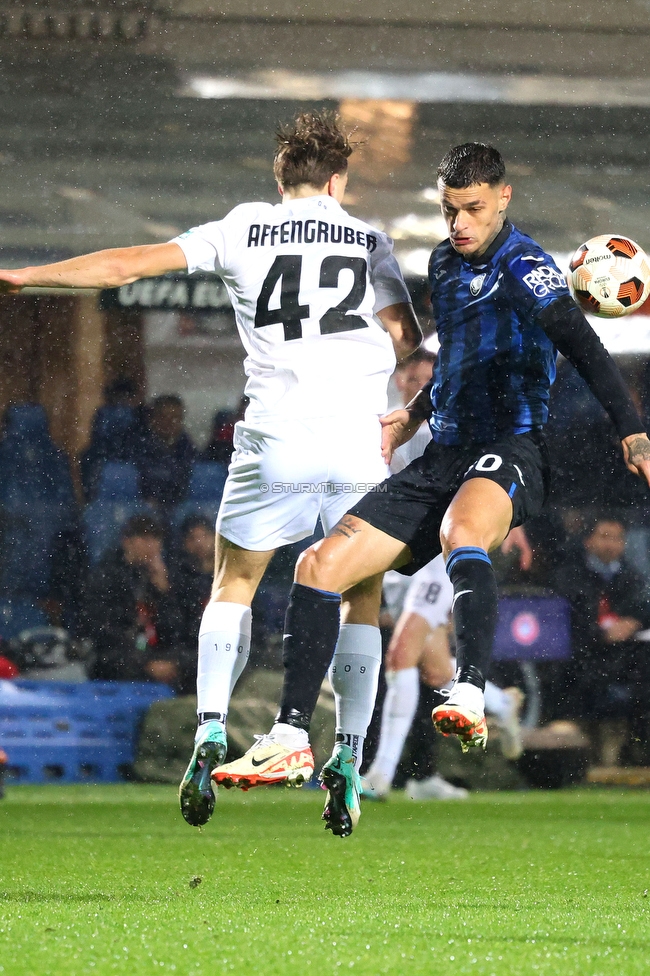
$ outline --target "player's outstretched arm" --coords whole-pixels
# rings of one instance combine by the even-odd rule
[[[391,337],[395,351],[398,362],[406,358],[418,348],[422,340],[422,332],[412,305],[405,302],[387,306],[376,313],[382,324]]]
[[[16,293],[25,287],[106,288],[128,284],[141,278],[158,276],[172,271],[185,270],[187,266],[185,255],[177,243],[169,243],[109,249],[88,254],[48,265],[11,270],[0,270],[0,293]]]

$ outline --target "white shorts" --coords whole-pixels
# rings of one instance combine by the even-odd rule
[[[388,470],[381,456],[381,429],[377,415],[351,421],[343,417],[277,422],[271,430],[261,430],[243,422],[236,423],[234,441],[235,449],[225,486],[216,526],[217,532],[236,545],[251,551],[265,551],[302,540],[312,534],[320,515],[325,533],[329,532],[347,511],[372,487],[388,476]]]
[[[384,580],[384,598],[395,621],[401,613],[415,613],[424,618],[431,629],[447,624],[451,610],[453,598],[453,587],[447,576],[443,556],[439,555],[409,578],[397,573],[387,573]],[[405,581],[406,587],[398,582],[394,577]],[[401,608],[397,603],[401,596]],[[400,595],[397,590],[403,590]]]
[[[396,624],[403,611],[404,601],[412,579],[396,571],[389,571],[385,573],[383,580],[382,593],[383,602],[391,617],[394,624]]]

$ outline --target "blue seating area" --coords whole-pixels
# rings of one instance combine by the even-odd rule
[[[84,532],[90,563],[95,564],[106,550],[117,543],[121,527],[131,516],[144,514],[157,515],[157,510],[143,500],[140,490],[138,469],[134,462],[107,461],[103,465],[97,479],[96,494],[94,500],[87,504],[83,513]],[[200,515],[214,523],[220,503],[227,474],[226,466],[218,463],[196,461],[193,466],[186,498],[173,508],[168,517],[172,527],[178,528],[189,515]]]
[[[81,642],[88,639],[83,613],[89,570],[118,542],[125,521],[136,515],[151,516],[168,528],[166,543],[175,554],[176,534],[188,516],[199,515],[215,521],[228,469],[224,463],[188,459],[185,470],[187,487],[174,505],[159,497],[151,501],[142,492],[149,455],[142,448],[148,435],[141,411],[121,404],[101,407],[93,419],[92,444],[80,462],[84,499],[81,503],[69,458],[51,439],[46,411],[41,404],[27,403],[7,408],[0,437],[0,645],[4,642],[4,655],[21,669],[49,678],[58,670],[80,684],[51,681],[0,680],[0,746],[8,756],[7,778],[15,783],[78,782],[112,782],[120,780],[134,761],[139,726],[150,702],[174,694],[169,686],[156,683],[81,681],[92,669],[94,653]],[[27,635],[50,630],[53,621],[66,628],[72,656],[52,662],[33,653]]]
[[[155,683],[109,682],[89,682],[78,684],[59,682],[43,682],[18,679],[10,682],[0,680],[0,743],[8,756],[7,777],[13,783],[82,782],[116,782],[122,780],[134,760],[139,726],[150,703],[174,694],[167,686]]]
[[[216,521],[216,516],[221,500],[227,474],[227,465],[209,461],[196,461],[193,466],[186,499],[178,504],[175,508],[172,520],[175,527],[180,526],[185,518],[195,515],[202,516],[212,522]]]
[[[54,506],[58,505],[63,512],[69,513],[75,506],[75,496],[67,457],[54,443],[50,435],[45,410],[40,404],[27,403],[9,407],[6,412],[4,437],[0,443],[0,502],[5,509],[22,511],[27,503],[39,503],[46,502]]]
[[[40,403],[26,403],[9,407],[5,415],[4,435],[0,443],[0,598],[14,606],[48,599],[52,574],[53,554],[61,540],[79,533],[90,564],[95,564],[110,547],[117,544],[121,527],[133,515],[158,515],[176,530],[187,516],[200,515],[214,521],[221,499],[228,466],[214,461],[195,461],[190,472],[189,485],[184,497],[170,509],[153,508],[142,496],[139,462],[142,458],[143,435],[134,408],[122,405],[109,405],[99,408],[94,417],[91,446],[81,460],[81,472],[86,503],[80,511],[74,488],[68,458],[55,444],[49,432],[46,412]],[[0,637],[15,636],[18,631],[8,627],[6,616],[0,620]],[[21,610],[9,614],[16,620]]]
[[[42,609],[31,600],[19,597],[0,600],[0,639],[8,641],[18,637],[21,632],[41,627],[46,627],[48,622]]]
[[[152,509],[140,497],[138,470],[134,462],[107,461],[103,463],[98,475],[95,499],[86,505],[83,514],[84,532],[90,563],[95,564],[106,550],[117,543],[120,529],[128,519],[135,515],[152,514]]]
[[[81,459],[81,477],[86,500],[91,500],[96,494],[97,483],[104,465],[107,461],[124,462],[135,462],[138,455],[138,444],[139,438],[136,413],[132,407],[121,404],[99,406],[93,419],[90,446]]]
[[[77,505],[67,457],[56,446],[50,437],[44,408],[38,404],[23,404],[9,407],[5,416],[5,435],[0,444],[0,592],[7,597],[46,598],[49,589],[51,552],[57,535],[74,524],[77,517]]]

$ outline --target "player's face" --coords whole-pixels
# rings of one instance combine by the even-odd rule
[[[596,526],[590,535],[585,540],[584,544],[587,551],[605,563],[621,560],[625,548],[626,536],[624,527],[619,522],[601,521]]]
[[[465,257],[478,256],[485,252],[503,226],[504,214],[511,197],[512,188],[508,185],[489,186],[486,182],[459,189],[451,188],[439,181],[439,187],[442,213],[449,231],[450,242],[456,251]]]
[[[183,543],[183,547],[187,553],[196,557],[199,562],[210,561],[214,552],[214,533],[209,531],[205,526],[196,526],[187,533]]]
[[[139,536],[136,535],[122,540],[122,548],[126,561],[131,565],[146,566],[162,558],[162,541],[156,537],[147,535]]]

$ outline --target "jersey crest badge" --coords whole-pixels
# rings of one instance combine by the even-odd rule
[[[473,297],[478,296],[481,291],[484,282],[486,277],[486,273],[483,273],[474,277],[470,283],[470,292]]]

